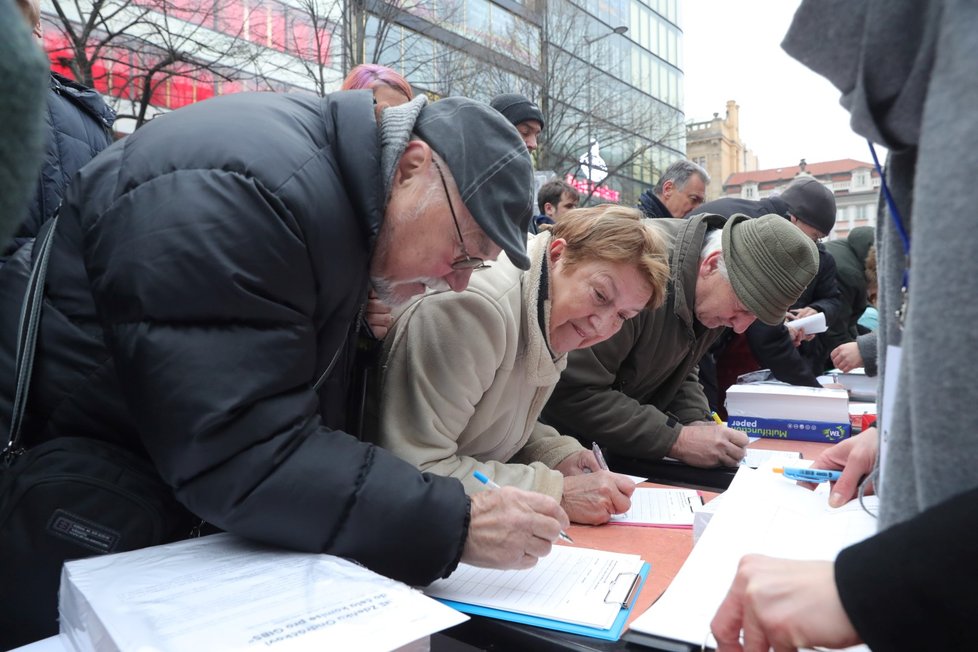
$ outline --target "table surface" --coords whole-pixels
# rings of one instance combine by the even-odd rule
[[[692,528],[637,527],[617,525],[593,526],[571,525],[568,532],[578,546],[640,555],[652,568],[629,616],[628,623],[646,611],[670,584],[693,548]],[[535,652],[553,652],[564,651],[585,652],[632,651],[646,648],[622,641],[607,641],[481,617],[472,617],[470,621],[445,631],[443,635],[463,642],[480,650],[494,651],[531,650]],[[673,487],[679,485],[701,489],[701,494],[707,502],[717,495],[716,491],[704,491],[703,477],[716,477],[715,483],[720,485],[723,477],[728,477],[719,492],[726,488],[737,469],[695,469],[679,463],[672,463],[685,468],[693,482],[643,483],[647,487]],[[751,448],[801,452],[804,459],[815,459],[829,444],[813,442],[761,439],[750,444]],[[644,476],[650,475],[642,472],[635,473],[620,466],[609,457],[609,464],[613,470]],[[431,652],[440,652],[434,644]],[[629,468],[644,468],[638,465]]]
[[[651,567],[646,581],[636,600],[628,622],[647,610],[669,585],[692,550],[692,528],[639,527],[620,525],[591,526],[571,525],[568,531],[576,546],[640,555]],[[634,648],[622,641],[607,641],[480,617],[473,617],[468,622],[446,631],[445,634],[483,650],[569,650],[588,651],[629,650]],[[716,493],[701,492],[705,501],[715,497]],[[666,487],[660,484],[643,483],[642,487]]]
[[[736,467],[696,468],[674,460],[647,460],[618,455],[609,452],[606,457],[611,468],[618,472],[647,477],[649,481],[710,491],[723,491],[728,487],[736,472]],[[801,452],[804,459],[815,459],[823,449],[831,445],[825,443],[790,440],[763,439],[750,443],[749,448]]]
[[[593,526],[571,525],[568,531],[577,546],[639,555],[650,564],[650,572],[628,619],[629,623],[648,609],[670,584],[693,548],[692,528],[637,527],[618,525]],[[431,637],[431,652],[512,652],[523,650],[538,652],[585,652],[632,651],[646,648],[622,641],[607,641],[481,617],[474,616],[467,622]],[[702,478],[714,478],[710,481],[721,491],[728,485],[736,469],[697,469],[678,463],[672,463],[680,478],[685,477],[688,481],[672,481],[668,484],[642,483],[647,487],[669,487],[679,485],[703,489]],[[811,442],[762,439],[752,443],[749,447],[773,450],[800,451],[805,459],[815,459],[829,444]],[[23,652],[59,652],[65,649],[57,636],[22,648]],[[633,473],[610,459],[610,464],[615,471]],[[716,496],[716,491],[700,491],[706,502]],[[650,462],[645,462],[646,467],[639,465],[628,468],[654,468]],[[633,474],[652,477],[651,473],[637,472]]]

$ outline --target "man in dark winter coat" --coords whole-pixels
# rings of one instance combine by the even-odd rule
[[[491,99],[490,105],[514,125],[525,143],[527,150],[531,153],[537,149],[538,139],[545,127],[544,117],[538,105],[524,95],[513,93],[499,94]]]
[[[701,166],[684,159],[672,163],[661,176],[654,187],[643,192],[640,197],[638,206],[647,218],[683,218],[694,212],[703,212],[696,209],[704,202],[706,187],[711,180],[708,174]]]
[[[734,382],[739,374],[763,368],[769,369],[778,380],[795,385],[819,387],[817,376],[821,374],[827,351],[822,337],[816,336],[796,345],[801,336],[790,329],[790,320],[822,312],[828,325],[840,311],[841,297],[837,284],[835,262],[820,242],[834,227],[836,219],[836,205],[833,193],[816,179],[809,177],[795,180],[781,194],[756,201],[729,197],[706,203],[699,210],[729,217],[740,212],[754,218],[771,213],[779,215],[797,226],[816,243],[819,256],[819,268],[816,276],[789,310],[787,324],[769,325],[756,321],[741,336],[729,331],[719,338],[701,363],[700,377],[713,408],[723,414],[725,389]]]
[[[112,142],[111,128],[115,120],[115,112],[107,106],[98,92],[61,75],[51,72],[45,119],[47,130],[42,166],[33,199],[10,247],[0,249],[8,255],[26,240],[34,237],[43,223],[54,215],[61,202],[68,184],[77,171]],[[39,39],[41,33],[40,12],[37,0],[18,0],[18,4]]]
[[[837,281],[841,295],[840,309],[834,320],[827,321],[826,346],[823,366],[830,369],[833,365],[829,356],[836,347],[847,342],[855,342],[859,334],[857,327],[858,320],[865,310],[868,304],[866,269],[866,260],[875,239],[873,228],[866,226],[853,228],[847,237],[826,243],[826,249],[836,263],[837,273]]]
[[[102,153],[74,179],[59,215],[47,277],[48,287],[25,426],[34,443],[64,434],[105,439],[148,456],[177,499],[199,518],[236,535],[288,548],[348,557],[395,579],[422,585],[449,574],[461,560],[486,567],[528,568],[547,552],[568,519],[553,498],[509,488],[467,496],[458,480],[422,474],[399,458],[344,433],[346,396],[358,320],[371,285],[393,306],[430,287],[464,289],[474,268],[504,251],[514,264],[529,268],[524,239],[531,214],[532,165],[517,131],[487,104],[452,97],[427,106],[424,96],[375,116],[371,91],[345,91],[322,98],[303,94],[248,93],[218,97],[163,115]],[[9,423],[15,321],[22,285],[0,276],[0,422]],[[0,272],[23,277],[32,247],[23,247]]]

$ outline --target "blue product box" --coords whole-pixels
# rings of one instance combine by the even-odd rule
[[[828,422],[742,416],[729,416],[727,422],[729,427],[743,431],[750,436],[775,439],[799,440],[826,443],[836,443],[849,437],[851,433],[851,423],[840,423]]]

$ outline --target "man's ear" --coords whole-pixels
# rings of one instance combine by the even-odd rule
[[[544,205],[544,214],[548,217],[552,218],[555,212],[555,208],[553,204],[547,201]]]
[[[432,151],[428,144],[419,140],[410,140],[407,145],[396,166],[393,184],[395,186],[411,183],[423,177],[426,172],[431,161]]]
[[[662,194],[664,198],[670,196],[675,188],[675,184],[672,180],[668,180],[663,183],[663,187]]]
[[[704,258],[700,263],[698,274],[700,278],[705,278],[718,271],[719,266],[719,262],[722,252],[718,250],[711,253]]]

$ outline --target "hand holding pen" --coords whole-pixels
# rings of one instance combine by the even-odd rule
[[[785,478],[798,481],[812,483],[820,483],[828,481],[837,481],[841,475],[841,471],[802,467],[776,467],[771,470],[784,475]]]
[[[462,553],[461,561],[474,566],[501,569],[523,569],[533,567],[539,559],[549,554],[560,531],[569,525],[569,518],[555,499],[545,494],[509,487],[487,491],[478,491],[470,495],[471,503],[469,525]]]
[[[594,444],[591,450],[582,449],[557,465],[554,469],[564,474],[561,498],[561,505],[573,522],[592,525],[600,525],[609,521],[612,515],[627,512],[631,505],[630,498],[635,488],[635,482],[626,476],[610,472],[598,445]]]
[[[841,473],[830,492],[829,503],[831,507],[839,507],[856,497],[864,478],[870,474],[875,466],[879,448],[879,440],[877,428],[873,427],[825,449],[813,462],[813,468],[842,468]],[[866,493],[872,493],[874,489],[870,483],[866,488]]]
[[[500,486],[480,471],[475,471],[473,475],[478,480],[489,488],[494,490],[501,489]],[[558,536],[565,541],[570,543],[574,543],[572,539],[561,529]]]

